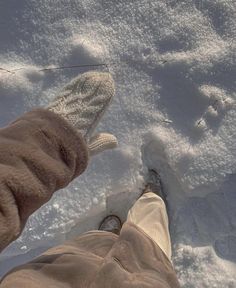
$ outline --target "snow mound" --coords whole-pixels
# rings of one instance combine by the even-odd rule
[[[76,64],[81,65],[96,64],[100,64],[99,63],[101,64],[104,63],[106,54],[105,47],[102,47],[104,46],[98,44],[97,41],[90,39],[89,38],[82,35],[75,35],[72,37],[71,44],[71,49],[67,57],[68,57],[68,62],[72,64],[78,63]]]
[[[25,63],[18,63],[10,62],[1,66],[0,73],[0,88],[1,100],[0,111],[1,115],[0,124],[2,126],[6,124],[10,121],[24,112],[27,108],[35,105],[35,100],[31,101],[32,97],[30,96],[33,94],[36,96],[41,91],[42,85],[42,81],[44,77],[44,73],[40,69],[39,67],[28,65],[23,64]]]

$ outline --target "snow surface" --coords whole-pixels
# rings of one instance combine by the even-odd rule
[[[115,133],[119,140],[119,148],[93,158],[86,172],[65,189],[56,193],[53,198],[30,218],[21,237],[0,255],[0,270],[2,275],[12,267],[29,260],[48,248],[85,231],[96,228],[102,217],[111,212],[119,214],[124,220],[128,210],[140,193],[147,167],[157,168],[162,176],[170,205],[170,225],[173,244],[173,261],[182,287],[230,287],[236,287],[236,170],[236,112],[235,108],[236,94],[236,0],[151,0],[128,1],[94,0],[49,1],[45,0],[9,0],[0,2],[0,67],[7,70],[0,70],[0,126],[4,125],[32,107],[43,106],[52,100],[61,87],[77,74],[89,70],[85,68],[47,71],[38,71],[43,68],[50,67],[106,63],[108,67],[101,66],[93,68],[112,72],[117,88],[116,98],[100,125],[98,130]]]

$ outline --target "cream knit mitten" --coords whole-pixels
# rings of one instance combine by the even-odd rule
[[[103,72],[96,72],[94,71],[85,73],[75,78],[67,85],[64,88],[58,96],[48,107],[49,110],[61,116],[62,117],[81,133],[88,145],[90,155],[95,155],[107,149],[111,149],[117,147],[117,140],[114,135],[106,133],[97,134],[93,136],[93,133],[101,118],[108,107],[115,93],[114,82],[110,74]]]

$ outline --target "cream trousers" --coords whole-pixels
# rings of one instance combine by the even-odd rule
[[[140,228],[150,238],[158,245],[167,256],[170,261],[171,259],[171,244],[168,223],[168,217],[165,204],[163,200],[157,195],[151,192],[143,194],[129,211],[127,221],[131,222]]]

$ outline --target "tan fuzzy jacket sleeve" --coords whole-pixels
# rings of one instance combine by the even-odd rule
[[[0,251],[6,247],[9,243],[17,238],[23,229],[28,218],[31,214],[50,199],[54,192],[68,185],[71,181],[85,170],[88,162],[88,153],[86,145],[79,133],[63,119],[52,112],[43,109],[39,109],[27,113],[5,128],[0,129]]]

